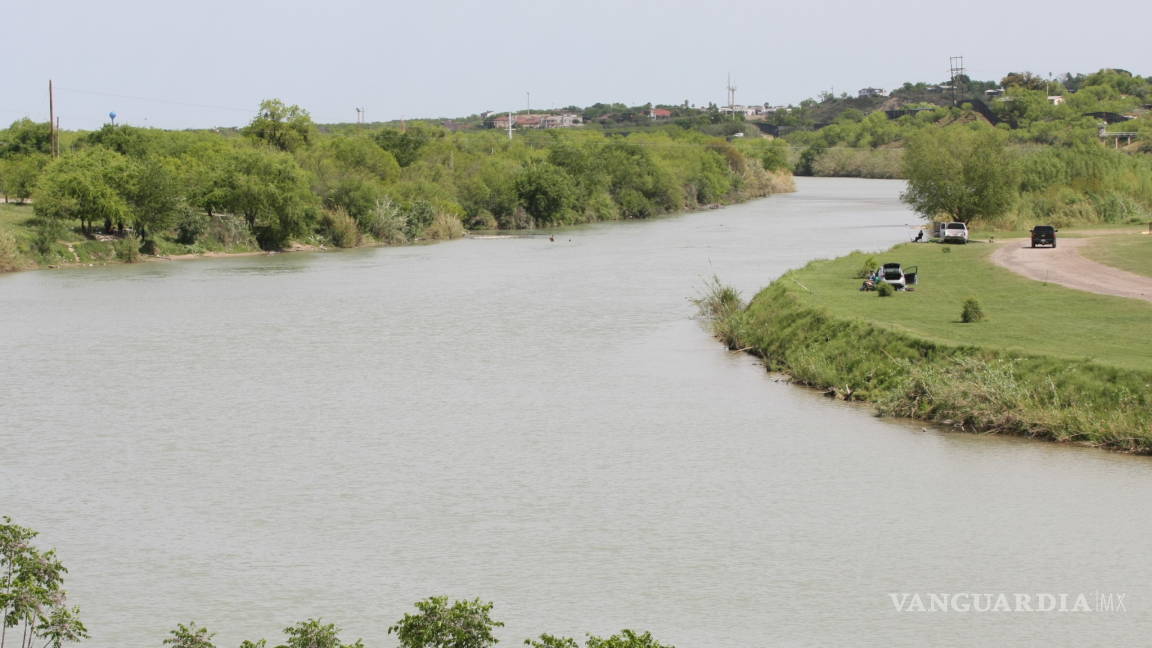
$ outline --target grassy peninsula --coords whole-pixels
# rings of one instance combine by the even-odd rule
[[[1152,303],[1085,293],[1022,278],[987,261],[993,245],[974,243],[967,246],[904,244],[876,256],[858,252],[838,259],[814,261],[779,278],[744,306],[731,290],[718,286],[700,304],[714,320],[714,331],[730,348],[745,350],[762,358],[767,367],[840,398],[873,402],[883,415],[913,417],[971,431],[986,431],[1091,445],[1144,454],[1152,453],[1152,340],[1146,334]],[[898,292],[889,297],[858,291],[860,268],[889,261],[919,266],[922,282],[914,292]],[[987,317],[984,321],[962,324],[960,316],[965,299],[976,297]]]

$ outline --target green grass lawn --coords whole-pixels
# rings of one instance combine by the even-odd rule
[[[995,247],[984,243],[964,245],[904,244],[881,254],[856,253],[830,261],[817,261],[782,278],[807,302],[827,308],[833,315],[857,318],[943,344],[984,346],[1038,355],[1048,355],[1076,360],[1088,360],[1129,369],[1152,370],[1152,303],[1136,300],[1085,293],[1020,277],[985,260]],[[880,263],[895,262],[919,267],[920,281],[914,292],[899,292],[883,299],[874,292],[857,291],[862,281],[852,277],[870,256]],[[967,297],[977,297],[988,319],[974,324],[959,323],[962,304]]]
[[[1093,241],[1080,251],[1083,256],[1101,263],[1146,276],[1152,276],[1152,235],[1137,235],[1105,236]]]
[[[9,230],[15,232],[27,228],[26,222],[34,216],[31,204],[21,205],[13,203],[6,203],[0,202],[0,228]]]

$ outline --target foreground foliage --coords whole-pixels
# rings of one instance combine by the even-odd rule
[[[58,648],[66,643],[80,641],[88,636],[86,628],[79,618],[79,608],[66,605],[67,595],[63,588],[63,577],[68,571],[59,560],[54,550],[40,551],[32,543],[38,532],[15,524],[6,516],[0,519],[0,616],[0,646],[9,644],[9,629],[13,629],[11,643],[19,648],[47,647]]]

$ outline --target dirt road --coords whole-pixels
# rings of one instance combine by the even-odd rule
[[[1089,243],[1089,238],[1061,238],[1057,248],[1031,248],[1028,240],[1010,240],[1001,244],[990,257],[992,262],[1028,278],[1061,285],[1078,290],[1152,301],[1152,278],[1132,273],[1092,261],[1080,255],[1077,249]]]

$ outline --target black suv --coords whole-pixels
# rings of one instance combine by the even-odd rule
[[[1052,247],[1056,247],[1056,234],[1057,230],[1052,226],[1046,225],[1037,225],[1031,229],[1031,247],[1034,248],[1041,245],[1047,245]]]

